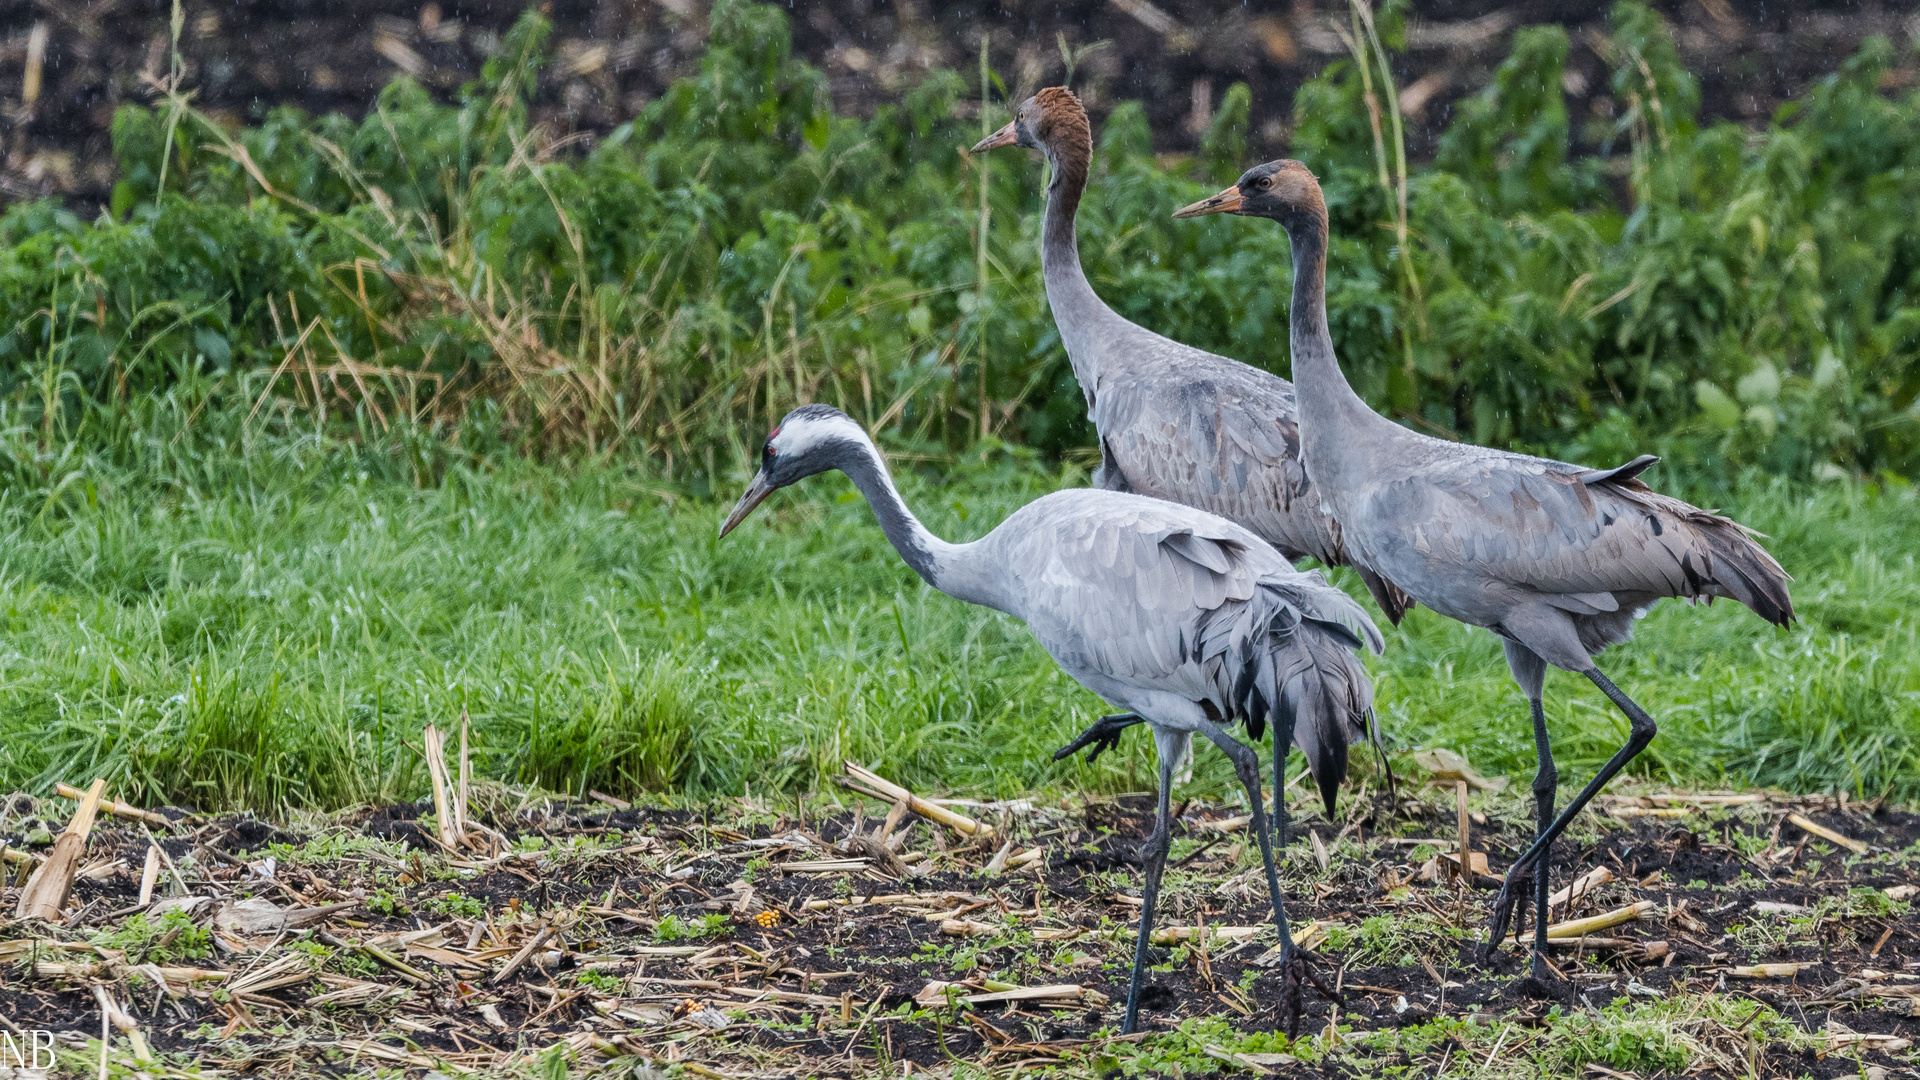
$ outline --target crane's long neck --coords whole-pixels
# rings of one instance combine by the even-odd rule
[[[1090,396],[1096,383],[1100,358],[1094,331],[1099,322],[1120,318],[1095,294],[1082,269],[1077,247],[1076,214],[1087,183],[1091,149],[1086,133],[1069,131],[1043,146],[1052,170],[1044,219],[1041,256],[1044,283],[1052,312],[1077,379]]]
[[[835,456],[835,465],[849,477],[866,498],[888,538],[904,561],[929,585],[960,600],[1006,610],[1001,599],[1001,592],[973,543],[953,544],[935,535],[920,522],[903,501],[876,447],[864,438]]]
[[[1324,209],[1305,209],[1283,222],[1291,240],[1294,274],[1290,319],[1292,371],[1299,403],[1301,436],[1310,474],[1319,471],[1314,483],[1324,486],[1341,461],[1351,456],[1341,452],[1356,430],[1385,422],[1352,389],[1339,365],[1327,323],[1326,286],[1327,222]]]

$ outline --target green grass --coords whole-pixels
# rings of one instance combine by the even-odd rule
[[[1140,737],[1092,767],[1048,757],[1103,706],[1062,674],[1014,620],[930,592],[899,561],[844,478],[818,478],[779,496],[724,543],[714,534],[725,507],[660,486],[634,458],[555,465],[439,444],[440,463],[421,473],[407,434],[361,443],[241,435],[241,416],[194,408],[172,395],[125,414],[85,452],[20,429],[0,430],[0,461],[12,474],[0,497],[0,784],[37,790],[98,775],[135,800],[269,810],[417,797],[426,789],[416,742],[422,725],[472,718],[478,774],[576,792],[768,793],[818,789],[851,757],[918,788],[1003,796],[1054,786],[1110,791],[1151,788],[1150,741]],[[1775,536],[1770,545],[1796,577],[1800,624],[1780,632],[1735,605],[1661,604],[1606,668],[1662,721],[1661,737],[1635,767],[1673,781],[1920,795],[1920,656],[1913,615],[1920,594],[1920,503],[1909,488],[1734,482],[1722,501],[1733,514]],[[1374,664],[1385,727],[1398,747],[1450,745],[1487,772],[1530,773],[1533,753],[1523,708],[1492,637],[1418,611]],[[1084,476],[1043,466],[1024,452],[995,448],[902,477],[905,493],[935,530],[956,540],[978,536],[1031,497]],[[1555,674],[1548,703],[1564,776],[1579,779],[1624,739],[1624,723],[1583,679]],[[1217,754],[1202,755],[1195,790],[1227,794],[1233,784]]]

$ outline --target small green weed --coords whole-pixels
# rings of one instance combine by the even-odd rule
[[[210,956],[212,952],[211,935],[207,929],[196,926],[190,917],[183,912],[176,910],[167,912],[157,920],[151,920],[144,913],[132,915],[119,929],[98,931],[91,939],[95,946],[124,950],[130,964],[167,963]]]
[[[618,994],[623,988],[623,982],[618,976],[604,972],[591,970],[583,970],[576,973],[573,980],[576,986],[609,994]]]
[[[377,891],[364,902],[363,906],[369,912],[390,917],[400,917],[411,913],[411,909],[405,901],[404,897],[386,889],[382,889]]]
[[[312,956],[324,968],[336,974],[365,979],[371,978],[379,974],[381,969],[378,963],[355,951],[337,950],[307,939],[295,939],[285,945],[290,950]]]
[[[718,912],[704,914],[690,920],[683,920],[672,914],[659,919],[654,928],[654,941],[662,943],[713,936],[725,933],[728,928],[728,917]]]
[[[432,914],[462,918],[472,920],[484,918],[487,912],[486,904],[479,899],[458,893],[450,893],[429,900],[424,904],[425,909]]]
[[[1207,1050],[1236,1054],[1286,1053],[1305,1061],[1318,1060],[1318,1049],[1313,1039],[1288,1040],[1282,1032],[1242,1032],[1223,1016],[1183,1019],[1175,1030],[1156,1035],[1136,1044],[1109,1044],[1108,1054],[1092,1063],[1100,1075],[1117,1068],[1123,1076],[1187,1076],[1220,1072],[1224,1063]]]

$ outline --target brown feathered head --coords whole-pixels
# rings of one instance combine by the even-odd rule
[[[1018,106],[1012,121],[971,148],[974,153],[1015,145],[1047,151],[1058,158],[1083,161],[1090,157],[1092,147],[1090,125],[1084,106],[1072,91],[1064,87],[1049,87],[1039,91]]]
[[[1318,179],[1298,160],[1282,159],[1256,166],[1246,171],[1235,185],[1175,212],[1174,218],[1189,218],[1218,213],[1228,213],[1274,218],[1291,230],[1296,223],[1326,225],[1326,208]]]

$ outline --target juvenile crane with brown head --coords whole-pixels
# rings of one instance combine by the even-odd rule
[[[1599,469],[1443,440],[1416,433],[1375,413],[1351,388],[1340,369],[1326,321],[1325,288],[1328,217],[1318,179],[1299,161],[1280,160],[1249,169],[1236,185],[1174,214],[1182,218],[1221,213],[1268,217],[1290,234],[1294,271],[1289,331],[1304,467],[1339,526],[1349,557],[1435,611],[1500,635],[1514,677],[1529,701],[1539,762],[1534,788],[1538,829],[1535,841],[1515,860],[1493,905],[1488,953],[1499,947],[1512,918],[1524,923],[1529,886],[1535,903],[1533,977],[1547,980],[1547,903],[1552,843],[1604,785],[1655,737],[1656,722],[1594,666],[1593,656],[1630,636],[1633,621],[1661,598],[1734,599],[1777,626],[1793,619],[1787,574],[1743,525],[1651,490],[1637,476],[1658,459],[1648,455],[1611,469]],[[1557,817],[1553,815],[1559,777],[1552,760],[1541,695],[1547,665],[1585,675],[1628,717],[1629,739]]]
[[[1089,176],[1092,142],[1088,116],[1077,96],[1063,86],[1041,90],[1018,106],[1012,121],[971,148],[974,154],[1014,145],[1042,151],[1051,165],[1041,253],[1044,284],[1052,313],[1098,434],[1102,461],[1093,478],[1096,488],[1144,494],[1208,511],[1249,529],[1293,561],[1310,556],[1329,566],[1347,564],[1340,534],[1300,462],[1294,387],[1266,371],[1170,340],[1122,317],[1096,295],[1080,264],[1075,219]],[[1298,730],[1299,746],[1313,759],[1312,743],[1330,748],[1332,768],[1314,770],[1329,817],[1345,767],[1350,739],[1379,736],[1370,716],[1364,729],[1332,731]],[[1140,718],[1125,714],[1104,718],[1055,755],[1059,759],[1091,743],[1090,760],[1116,744],[1121,730]],[[1362,568],[1360,574],[1384,613],[1397,625],[1407,605],[1405,596]],[[1282,845],[1286,842],[1286,807],[1280,792],[1287,745],[1274,744],[1275,816]]]

